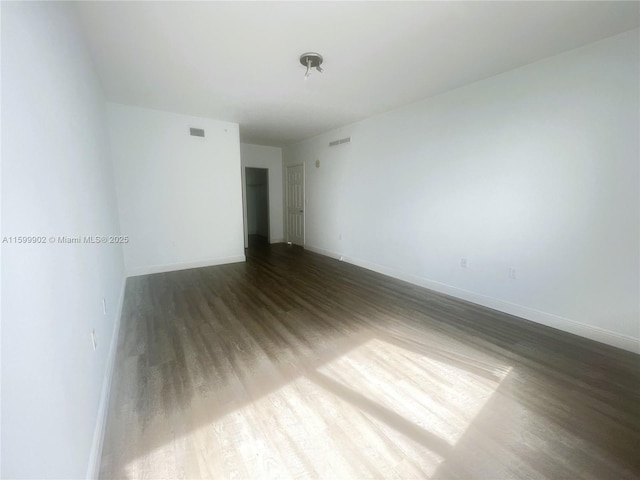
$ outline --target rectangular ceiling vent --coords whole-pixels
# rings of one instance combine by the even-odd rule
[[[329,143],[329,146],[332,147],[337,146],[343,144],[350,143],[351,141],[351,137],[345,137],[345,138],[337,140],[335,140]]]
[[[205,137],[205,133],[204,129],[194,128],[190,128],[190,135],[192,136],[201,137]]]

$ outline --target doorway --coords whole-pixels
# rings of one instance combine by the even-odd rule
[[[268,245],[270,241],[269,202],[269,182],[268,177],[269,170],[266,168],[245,167],[245,188],[246,222],[245,228],[246,236],[246,245],[250,248]]]
[[[287,241],[297,245],[304,246],[304,231],[305,227],[304,206],[305,201],[304,184],[304,164],[299,165],[288,166],[286,170],[286,195],[287,217]]]

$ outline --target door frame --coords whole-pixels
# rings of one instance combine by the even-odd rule
[[[302,181],[303,197],[302,201],[303,205],[302,222],[303,227],[302,246],[306,245],[306,212],[307,208],[306,193],[306,167],[304,162],[284,166],[284,170],[285,182],[284,181],[285,188],[284,203],[285,201],[284,212],[286,221],[285,224],[285,240],[288,244],[290,242],[289,233],[289,221],[288,217],[289,199],[289,192],[288,183],[289,183],[287,171],[289,167],[302,167]]]
[[[246,170],[247,168],[258,169],[267,171],[267,221],[268,225],[267,232],[267,240],[270,245],[271,241],[271,224],[270,191],[270,169],[267,167],[258,167],[244,164],[241,172],[242,182],[243,217],[244,241],[244,249],[248,248],[248,211]]]

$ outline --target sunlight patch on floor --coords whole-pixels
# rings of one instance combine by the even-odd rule
[[[488,364],[486,358],[478,360],[471,357],[431,358],[427,352],[417,351],[374,338],[315,370],[310,370],[279,388],[265,394],[255,389],[254,383],[237,384],[243,396],[252,400],[237,405],[220,405],[214,397],[196,397],[185,415],[149,427],[145,434],[174,439],[128,463],[123,473],[127,478],[312,478],[420,477],[433,474],[452,452],[457,442],[509,372],[509,366]]]
[[[468,358],[468,368],[458,359],[449,362],[429,357],[428,353],[417,352],[377,339],[373,339],[319,369],[320,373],[364,398],[361,412],[375,425],[379,432],[403,450],[404,455],[415,460],[423,472],[430,475],[450,452],[511,370],[511,367],[497,364],[490,366],[483,357],[481,363]]]

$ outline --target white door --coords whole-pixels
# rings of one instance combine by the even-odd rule
[[[286,181],[287,221],[287,241],[302,246],[304,245],[304,165],[288,166],[286,172]]]

